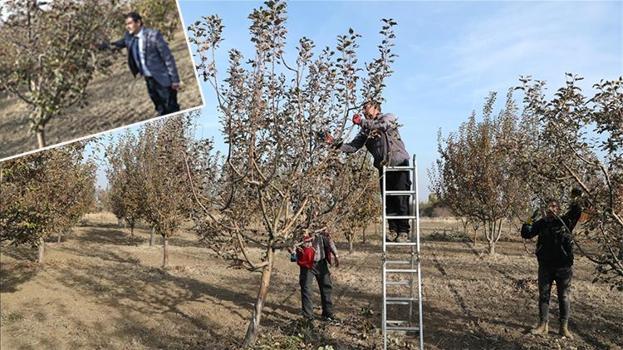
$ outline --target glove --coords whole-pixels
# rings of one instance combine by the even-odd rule
[[[334,143],[334,139],[331,134],[327,133],[324,137],[324,141],[328,144],[332,144]]]
[[[522,237],[524,237],[531,233],[532,227],[532,225],[530,224],[523,224],[520,232]]]
[[[352,119],[353,124],[357,125],[361,125],[362,121],[362,118],[360,114],[355,114]]]
[[[321,140],[330,145],[334,143],[334,139],[330,133],[328,132],[322,131],[318,131],[316,134],[318,140]]]

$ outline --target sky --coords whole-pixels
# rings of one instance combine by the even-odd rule
[[[577,73],[585,78],[580,85],[588,94],[593,83],[603,79],[615,79],[623,74],[623,1],[608,2],[462,1],[288,1],[288,34],[286,57],[293,57],[298,39],[305,36],[313,40],[317,49],[327,46],[335,47],[337,35],[346,33],[350,27],[362,35],[358,52],[361,64],[375,57],[382,17],[397,20],[394,75],[386,81],[384,112],[394,113],[402,126],[400,131],[408,151],[417,154],[420,198],[425,199],[429,191],[429,181],[426,171],[437,158],[437,135],[439,130],[445,135],[457,129],[473,110],[479,111],[489,91],[497,91],[500,107],[508,88],[518,85],[518,78],[525,74],[547,82],[552,91],[564,84],[566,72]],[[247,17],[251,10],[262,5],[260,1],[213,1],[179,0],[185,26],[209,15],[218,14],[224,23],[223,42],[217,57],[217,65],[222,72],[227,68],[227,51],[234,47],[249,56],[253,49],[248,32],[250,21]],[[198,136],[215,138],[217,148],[224,149],[220,132],[214,93],[209,84],[202,84],[206,105],[202,110],[198,126]]]

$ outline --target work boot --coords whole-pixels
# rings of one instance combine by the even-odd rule
[[[561,320],[560,325],[559,334],[563,337],[570,339],[573,339],[573,337],[571,333],[568,328],[568,320]]]
[[[390,230],[389,230],[386,235],[386,242],[397,242],[398,237],[398,233],[396,231]],[[395,237],[393,239],[389,238],[391,237]]]
[[[396,242],[400,242],[402,243],[406,242],[410,242],[409,233],[410,232],[402,232],[398,233],[396,238]]]
[[[536,335],[547,335],[548,333],[548,322],[546,321],[540,321],[538,326],[534,328],[530,331],[531,334]]]

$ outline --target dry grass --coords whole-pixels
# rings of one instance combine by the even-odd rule
[[[43,268],[27,261],[36,253],[30,248],[4,248],[0,255],[1,299],[1,349],[73,348],[140,349],[238,349],[243,336],[260,276],[232,268],[199,243],[193,233],[185,232],[171,240],[171,268],[164,272],[159,269],[161,250],[160,246],[148,247],[148,231],[138,228],[136,238],[113,226],[116,220],[107,213],[87,216],[87,226],[76,228],[63,244],[48,243],[47,263]],[[575,340],[561,339],[552,331],[548,337],[537,337],[524,334],[537,318],[536,295],[536,262],[534,256],[526,253],[521,242],[501,242],[496,257],[481,256],[468,242],[429,240],[430,233],[444,230],[424,221],[423,254],[425,341],[427,349],[618,349],[623,348],[623,296],[604,285],[591,283],[592,265],[585,259],[577,258],[573,285],[571,330],[577,335]],[[368,244],[357,243],[353,254],[343,254],[342,268],[332,270],[336,311],[343,325],[330,325],[317,321],[310,325],[299,322],[300,297],[297,266],[289,262],[286,252],[279,252],[262,323],[263,334],[258,343],[258,349],[315,349],[328,343],[336,349],[378,349],[380,345],[380,250],[378,237],[371,237]],[[418,340],[413,338],[396,338],[392,349],[409,349]],[[557,304],[554,296],[552,303],[552,326],[556,328]],[[346,243],[338,237],[340,250],[346,251]]]

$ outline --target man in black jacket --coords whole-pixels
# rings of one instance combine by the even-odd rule
[[[521,227],[521,237],[528,239],[538,236],[536,253],[538,262],[539,308],[539,325],[530,332],[534,334],[548,334],[548,327],[549,304],[552,282],[556,281],[560,315],[560,323],[559,334],[565,337],[573,338],[568,328],[570,302],[569,298],[572,275],[572,267],[574,258],[572,246],[573,242],[572,232],[581,216],[582,209],[578,199],[582,192],[576,188],[572,192],[573,199],[570,209],[563,215],[559,217],[560,206],[557,200],[548,200],[545,217],[531,224],[527,223]]]
[[[128,63],[131,73],[135,76],[139,74],[145,78],[149,96],[154,104],[156,110],[160,116],[179,111],[180,107],[177,101],[177,92],[180,87],[180,81],[174,58],[166,41],[158,30],[144,27],[142,18],[137,12],[131,12],[126,15],[125,23],[127,31],[122,39],[117,41],[100,45],[101,50],[111,48],[117,49],[128,48]]]

